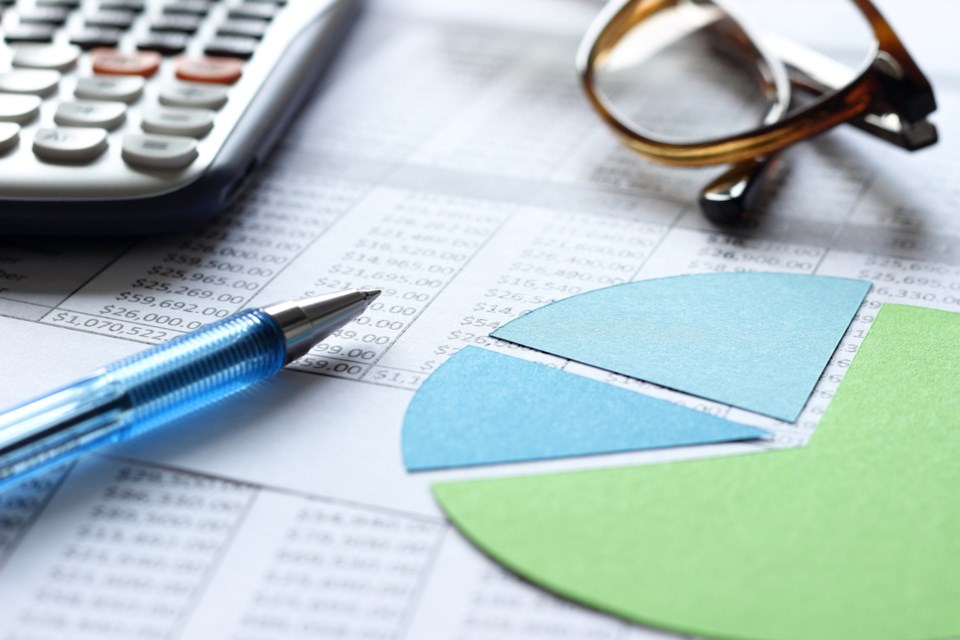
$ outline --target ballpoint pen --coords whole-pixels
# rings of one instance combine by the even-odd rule
[[[376,290],[351,290],[245,310],[200,329],[103,368],[71,384],[0,413],[0,490],[70,461],[98,447],[128,439],[217,400],[272,375],[362,313],[381,292]]]

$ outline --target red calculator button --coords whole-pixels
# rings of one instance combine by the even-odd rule
[[[231,58],[206,56],[208,57],[182,57],[177,60],[176,75],[179,79],[190,81],[224,84],[232,84],[240,78],[243,68],[243,63],[239,60]]]
[[[152,51],[124,52],[108,48],[98,48],[91,51],[91,58],[94,72],[98,74],[152,76],[159,68],[162,58],[160,54]]]

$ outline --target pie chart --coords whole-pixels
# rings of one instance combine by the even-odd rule
[[[808,448],[664,464],[442,483],[434,486],[435,497],[456,526],[480,549],[530,582],[591,607],[673,632],[714,638],[779,640],[866,638],[884,640],[945,638],[960,636],[960,463],[960,314],[905,306],[887,305],[879,312]]]
[[[724,273],[681,276],[635,282],[580,294],[527,313],[498,329],[493,336],[624,375],[784,419],[797,417],[870,286],[867,282],[842,278],[774,273]],[[406,412],[402,435],[403,460],[408,470],[418,471],[549,459],[766,438],[768,432],[553,368],[492,351],[467,346],[442,365],[419,389]]]

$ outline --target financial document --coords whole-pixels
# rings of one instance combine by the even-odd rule
[[[180,639],[627,640],[668,636],[557,599],[511,576],[471,547],[447,522],[430,496],[434,481],[666,461],[805,444],[881,305],[892,301],[960,312],[959,178],[960,77],[921,42],[920,67],[930,68],[939,102],[940,145],[911,155],[846,127],[787,151],[766,185],[753,222],[735,229],[717,228],[692,203],[698,188],[719,169],[684,170],[650,165],[619,145],[587,106],[573,71],[573,53],[596,5],[550,2],[542,14],[510,16],[506,3],[371,3],[332,74],[235,208],[205,226],[176,236],[107,240],[3,239],[0,243],[0,404],[20,402],[95,368],[248,307],[353,287],[378,287],[384,292],[368,312],[274,379],[140,439],[86,458],[75,465],[0,495],[0,639]],[[681,274],[748,270],[817,274],[866,279],[875,284],[798,421],[789,425],[490,339],[489,332],[525,312],[566,296],[618,283]],[[761,445],[733,444],[416,474],[406,473],[399,453],[403,414],[414,392],[451,354],[468,345],[498,350],[771,430],[776,438]],[[908,20],[904,40],[924,40],[924,30]],[[952,3],[929,2],[931,13],[957,12]]]

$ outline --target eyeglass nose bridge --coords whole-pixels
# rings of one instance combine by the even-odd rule
[[[750,26],[740,17],[736,17],[725,10],[726,18],[708,26],[706,31],[719,44],[724,45],[736,56],[751,62],[763,94],[767,101],[766,110],[761,121],[763,125],[772,125],[784,118],[788,112],[792,103],[791,81],[788,69],[781,58],[771,53],[764,41],[752,36]],[[779,152],[775,151],[765,155],[737,162],[706,184],[699,192],[697,202],[700,209],[708,219],[721,223],[742,222],[757,196],[764,177],[774,165]],[[697,3],[712,2],[708,0],[692,0]],[[749,38],[749,42],[742,42],[743,37]]]

